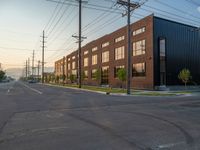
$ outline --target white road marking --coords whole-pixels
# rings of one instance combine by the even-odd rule
[[[9,94],[11,90],[12,88],[13,90],[13,86],[12,86],[7,90],[7,94]]]
[[[21,82],[20,82],[22,85],[31,90],[39,94],[42,94],[42,92],[33,88],[32,88],[25,84]]]
[[[179,143],[175,143],[165,144],[157,146],[156,150],[160,150],[168,148],[170,148],[174,147],[178,145],[184,144],[186,142],[177,142]]]

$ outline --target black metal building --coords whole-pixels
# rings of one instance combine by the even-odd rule
[[[154,81],[155,86],[164,85],[178,85],[182,83],[178,78],[178,74],[182,69],[186,68],[190,70],[192,75],[192,82],[189,84],[200,84],[200,31],[196,30],[199,28],[191,26],[164,19],[155,16],[153,21],[154,27],[153,31],[154,47]]]

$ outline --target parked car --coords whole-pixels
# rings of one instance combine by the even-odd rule
[[[37,83],[37,80],[33,79],[34,80],[28,80],[28,83]]]

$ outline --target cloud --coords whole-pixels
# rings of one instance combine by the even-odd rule
[[[200,5],[197,9],[200,13]]]

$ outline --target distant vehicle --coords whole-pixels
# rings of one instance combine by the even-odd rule
[[[5,83],[10,82],[10,80],[9,79],[5,79],[0,82]]]
[[[32,80],[28,80],[28,83],[37,83],[38,81],[34,79]]]

